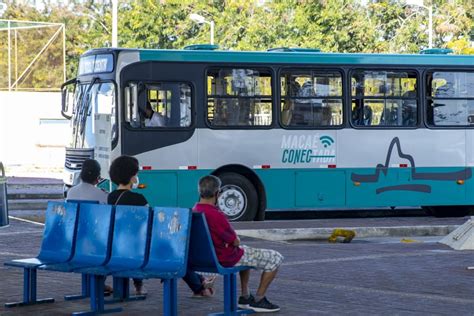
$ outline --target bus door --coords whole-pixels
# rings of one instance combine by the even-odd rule
[[[111,82],[99,82],[93,86],[90,98],[91,98],[91,107],[90,105],[92,120],[92,133],[95,138],[94,157],[99,163],[101,167],[101,177],[105,179],[108,178],[108,172],[110,164],[112,144],[116,136],[116,119],[115,102],[116,98],[115,91],[115,85]]]
[[[199,91],[192,85],[201,81],[202,68],[198,67],[194,72],[193,65],[151,62],[141,62],[124,67],[121,76],[121,82],[123,83],[125,100],[124,107],[125,121],[122,125],[121,136],[122,153],[135,156],[145,169],[140,172],[140,182],[146,186],[141,189],[140,193],[144,194],[151,205],[190,206],[195,202],[196,185],[199,175],[197,156],[197,135],[192,113],[194,95]]]

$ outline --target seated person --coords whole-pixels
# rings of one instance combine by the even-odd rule
[[[402,122],[403,126],[414,126],[417,124],[417,120],[416,115],[417,117],[416,110],[416,101],[409,100],[405,100],[403,103],[402,112]]]
[[[403,94],[404,99],[405,98],[414,98],[412,99],[407,99],[403,100],[402,107],[402,125],[405,126],[415,126],[417,123],[417,116],[416,109],[417,105],[416,94],[416,90],[409,90]]]
[[[207,222],[218,260],[223,267],[244,266],[248,266],[256,269],[263,270],[255,297],[250,293],[249,284],[250,270],[246,270],[240,271],[240,275],[242,295],[239,299],[238,304],[240,308],[252,309],[256,312],[275,312],[281,310],[278,306],[268,301],[265,296],[268,287],[275,277],[280,266],[283,260],[283,256],[279,252],[269,249],[259,249],[239,244],[240,240],[223,212],[218,209],[216,205],[217,200],[221,187],[221,183],[220,179],[211,175],[200,178],[198,188],[200,198],[199,202],[194,206],[193,211],[203,213]]]
[[[363,124],[366,126],[370,126],[372,121],[373,113],[373,111],[371,107],[370,106],[366,106],[364,107]]]
[[[145,119],[144,121],[145,127],[162,127],[166,126],[166,121],[164,116],[157,112],[153,111],[151,104],[148,100],[147,103],[145,111]]]
[[[107,195],[109,194],[96,187],[100,180],[101,170],[100,164],[96,160],[92,159],[88,159],[83,162],[81,170],[80,175],[81,182],[77,185],[71,188],[67,193],[67,200],[96,201],[102,204],[107,204]]]

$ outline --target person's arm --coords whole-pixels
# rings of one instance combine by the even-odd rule
[[[240,242],[240,241],[236,233],[230,224],[230,223],[227,218],[223,213],[220,213],[216,216],[218,216],[219,222],[218,228],[218,232],[217,232],[224,242],[225,242],[226,246],[231,245],[235,246],[239,246]]]

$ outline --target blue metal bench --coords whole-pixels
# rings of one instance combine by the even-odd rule
[[[150,234],[151,222],[151,216],[149,207],[137,206],[124,206],[120,205],[115,207],[115,216],[114,225],[111,243],[111,257],[105,265],[82,268],[75,269],[73,272],[90,275],[91,287],[91,301],[96,302],[90,306],[95,306],[95,310],[102,312],[109,312],[104,309],[104,299],[103,286],[106,276],[121,271],[133,269],[138,269],[144,266],[147,258],[148,248],[148,238]],[[122,289],[115,288],[113,292],[127,291],[123,298],[128,298],[128,289],[129,285],[128,278],[121,280]],[[145,296],[141,296],[134,299],[145,299]],[[108,311],[120,311],[116,309]],[[115,285],[118,285],[116,280]]]
[[[110,243],[112,230],[113,212],[113,206],[109,205],[101,205],[97,204],[83,203],[80,207],[78,221],[74,255],[69,261],[62,263],[45,264],[39,267],[40,269],[63,272],[72,272],[76,269],[102,265],[106,264],[110,256]],[[90,281],[91,297],[93,297],[98,290],[103,292],[104,284],[96,284]],[[91,298],[91,308],[92,312],[104,312],[99,309],[99,306],[103,306],[103,302],[97,302]]]
[[[65,295],[64,298],[66,300],[75,300],[82,299],[90,297],[90,278],[87,274],[82,274],[81,277],[81,294],[77,295],[78,294],[72,295]],[[93,200],[84,200],[66,199],[66,202],[70,202],[79,204],[79,210],[80,208],[80,204],[84,203],[99,204],[99,201]]]
[[[77,222],[78,204],[72,203],[48,202],[46,213],[46,219],[41,248],[37,257],[33,258],[14,260],[4,263],[7,266],[24,268],[23,302],[6,303],[4,307],[10,307],[28,305],[41,303],[54,302],[54,298],[41,299],[37,299],[37,283],[36,276],[38,267],[47,263],[63,263],[69,261],[72,257],[74,253],[75,234]]]
[[[153,210],[153,222],[148,262],[144,268],[119,272],[114,274],[115,276],[131,278],[158,278],[163,280],[164,293],[163,304],[163,315],[168,316],[177,316],[177,280],[186,274],[189,239],[191,224],[191,213],[189,209],[175,208],[165,208],[155,207]]]
[[[203,213],[192,213],[192,223],[189,254],[189,267],[191,270],[200,272],[217,273],[223,275],[224,279],[224,312],[212,314],[213,315],[238,315],[255,313],[251,310],[246,310],[238,309],[237,300],[237,283],[236,276],[239,271],[250,269],[250,267],[243,266],[228,268],[223,267],[218,261],[205,217]]]

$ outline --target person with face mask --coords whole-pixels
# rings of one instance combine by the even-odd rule
[[[133,192],[130,190],[138,188],[139,180],[138,176],[139,166],[138,160],[133,157],[124,155],[115,159],[110,166],[109,173],[111,181],[118,186],[116,190],[112,191],[108,196],[107,204],[116,205],[125,205],[144,206],[148,206],[148,202],[145,197],[141,194]],[[143,285],[143,279],[133,279],[136,295],[146,295],[147,293]]]
[[[147,206],[149,205],[145,197],[141,194],[133,192],[130,190],[138,188],[139,182],[138,174],[139,168],[139,163],[136,158],[124,155],[115,159],[111,164],[109,172],[111,181],[118,185],[117,189],[111,192],[108,197],[108,204],[115,205],[124,205]],[[183,279],[193,292],[193,297],[211,297],[214,293],[213,287],[215,278],[206,278],[190,270],[187,273]],[[146,295],[147,293],[143,285],[143,281],[140,279],[133,279],[135,287],[135,295]]]
[[[246,270],[240,271],[241,288],[242,294],[239,298],[238,303],[239,308],[250,309],[256,312],[276,312],[280,310],[279,306],[272,303],[265,296],[267,290],[271,282],[273,281],[284,258],[279,252],[271,249],[260,249],[242,245],[238,236],[224,213],[216,206],[219,195],[221,191],[221,180],[213,175],[203,176],[199,181],[198,188],[200,199],[198,203],[194,206],[193,211],[203,213],[206,219],[217,257],[221,265],[225,267],[242,266],[246,266],[254,268],[258,270],[263,270],[257,290],[254,297],[250,292],[249,285],[250,269]]]

